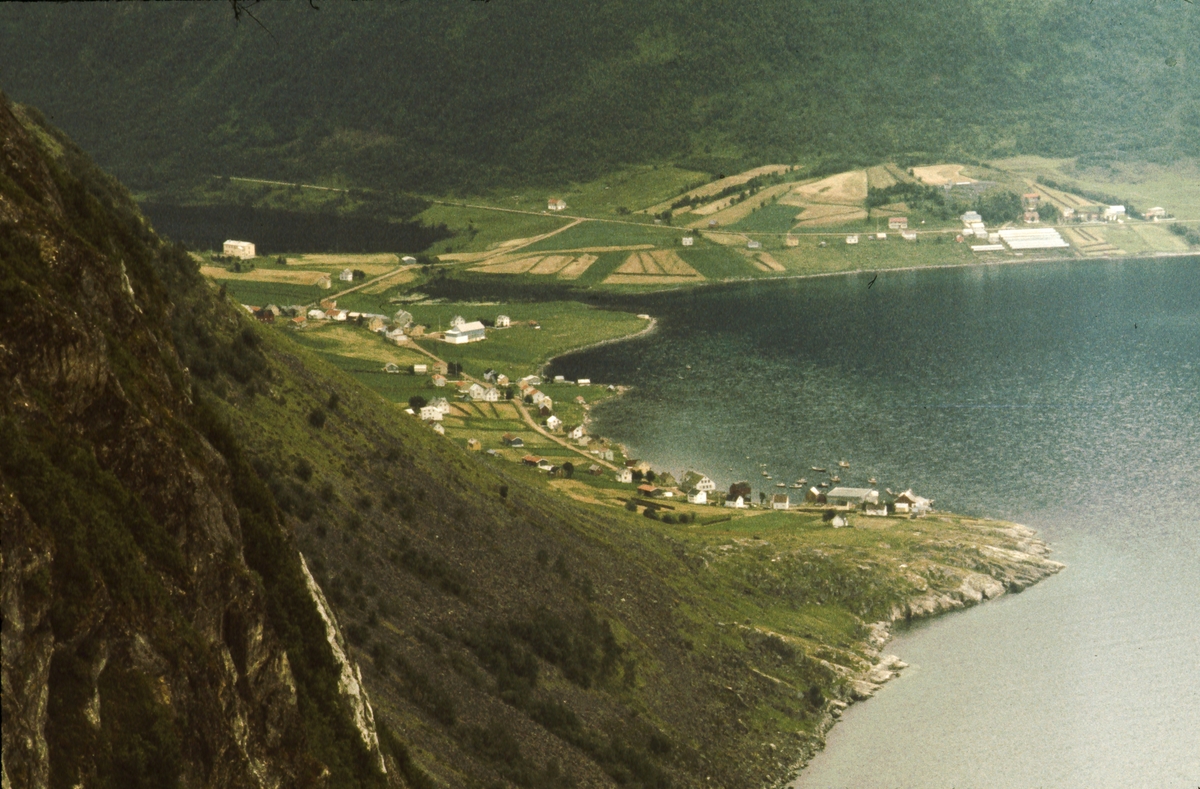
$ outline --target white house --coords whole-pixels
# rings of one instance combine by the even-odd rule
[[[617,482],[627,484],[629,484],[633,482],[632,470],[628,468],[623,468],[618,470],[615,476]]]
[[[972,211],[968,211],[961,216],[961,220],[967,227],[975,223],[982,221],[982,217],[978,212]]]
[[[848,526],[848,519],[842,514],[836,514],[830,522],[831,526],[834,528],[840,528]]]
[[[468,322],[464,322],[445,332],[444,337],[445,341],[452,344],[465,344],[469,342],[480,341],[485,340],[485,328],[481,322],[478,321]]]
[[[339,277],[339,281],[349,282],[353,281],[354,277],[353,272],[350,268],[345,268],[340,272]]]
[[[331,277],[327,274],[321,274],[316,281],[316,286],[322,289],[328,289],[332,288],[332,282]]]
[[[540,406],[549,398],[546,394],[537,389],[534,389],[527,394],[531,397],[532,404]]]
[[[788,495],[785,493],[777,493],[772,496],[771,503],[771,508],[774,510],[786,510],[790,508],[790,501]]]
[[[894,503],[896,513],[906,513],[923,514],[930,509],[931,500],[915,495],[910,488],[896,497]]]
[[[413,374],[421,375],[426,374],[428,368],[426,364],[416,363],[412,365],[412,370]]]
[[[393,324],[401,328],[405,328],[412,324],[413,320],[413,316],[407,311],[401,309],[394,314],[392,321]]]
[[[856,235],[848,235],[846,238],[846,244],[850,245],[854,245],[859,243],[859,236],[855,234]]]
[[[432,422],[431,425],[434,432],[440,435],[445,435],[445,429],[443,425],[439,422]]]
[[[451,406],[447,398],[443,397],[436,397],[428,403],[430,407],[437,408],[441,413],[446,414],[451,411]]]
[[[742,496],[740,495],[733,499],[726,499],[724,507],[742,509],[747,507],[747,504]]]
[[[307,313],[307,318],[314,320],[323,320],[326,318],[326,314],[323,310],[317,309],[310,309]]]
[[[698,504],[702,505],[707,504],[707,491],[701,490],[693,490],[687,493],[687,500],[689,504]]]
[[[440,409],[432,405],[427,405],[420,408],[419,417],[424,421],[442,421],[444,414]]]
[[[509,316],[501,314],[496,317],[495,322],[495,328],[509,328],[511,325],[511,319]]]
[[[589,378],[580,378],[575,382],[579,386],[590,386],[591,382]]]
[[[450,324],[451,328],[455,328],[460,326],[467,322],[465,320],[461,315],[456,315],[451,319]]]
[[[418,260],[412,256],[403,256],[401,259],[401,263],[407,265],[415,264]]]
[[[386,332],[385,335],[386,339],[396,344],[401,344],[407,341],[407,337],[403,329],[399,328],[395,328]]]
[[[747,243],[747,249],[760,249],[762,246],[761,242],[756,240],[749,240]]]
[[[684,236],[681,241],[682,245],[688,247],[693,246],[694,242],[694,236]]]
[[[435,387],[444,387],[447,382],[446,376],[436,373],[431,378],[432,382]]]
[[[562,419],[554,415],[552,415],[546,418],[546,426],[551,432],[555,432],[562,428]]]
[[[553,198],[548,199],[547,210],[558,211],[564,210],[568,207],[564,200]]]
[[[864,513],[869,516],[887,516],[887,508],[886,504],[880,503],[871,504],[870,502],[864,505]]]
[[[245,241],[230,240],[226,240],[223,245],[223,254],[227,256],[236,257],[242,259],[250,259],[256,257],[256,249],[254,243]]]
[[[575,440],[582,439],[585,435],[585,428],[582,424],[571,429],[568,433],[568,438]]]
[[[907,217],[889,217],[888,224],[888,230],[902,230],[908,228],[908,221]]]
[[[1167,216],[1167,212],[1165,208],[1155,206],[1146,211],[1144,215],[1147,220],[1158,221]]]
[[[907,241],[917,241],[917,233],[914,231],[908,231],[906,230],[901,233],[902,238]]]
[[[484,400],[486,392],[485,388],[480,384],[472,382],[469,386],[462,390],[464,397],[473,401],[480,401]]]
[[[876,489],[839,487],[833,488],[826,493],[826,500],[831,506],[856,507],[865,502],[875,504],[879,502],[879,494]]]
[[[1118,221],[1126,219],[1126,208],[1122,205],[1112,205],[1104,209],[1103,216],[1104,221]]]
[[[482,399],[485,402],[499,402],[502,398],[501,394],[496,387],[485,387]]]
[[[681,487],[685,490],[692,490],[708,492],[714,491],[716,487],[715,482],[706,476],[697,472],[690,470],[684,474],[681,483]]]

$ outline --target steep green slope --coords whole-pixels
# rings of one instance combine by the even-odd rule
[[[911,4],[866,0],[850,4],[767,0],[708,2],[607,0],[565,4],[513,0],[501,3],[327,4],[316,11],[303,4],[262,4],[251,9],[267,30],[245,17],[235,24],[228,5],[0,7],[0,83],[18,99],[37,103],[101,162],[141,190],[223,174],[432,191],[530,182],[551,185],[596,175],[624,163],[673,160],[713,173],[748,161],[879,160],[887,156],[1112,155],[1166,158],[1200,153],[1200,13],[1187,2],[1146,3],[989,0]]]
[[[1021,527],[962,519],[874,519],[862,528],[830,530],[818,514],[767,513],[735,522],[660,522],[595,500],[528,468],[466,452],[276,331],[254,323],[178,249],[156,240],[123,190],[29,110],[18,108],[23,124],[5,110],[0,207],[0,272],[7,309],[0,320],[4,597],[4,766],[14,785],[164,786],[321,785],[335,786],[756,787],[781,779],[818,747],[839,711],[892,673],[878,653],[887,622],[970,604],[1023,587],[1059,569]],[[323,626],[324,599],[341,622],[353,663],[340,663]],[[364,706],[349,703],[362,685],[369,691],[387,775],[379,773]],[[323,593],[309,594],[308,569]]]
[[[194,390],[176,352],[174,294],[205,287],[185,252],[163,245],[150,231],[125,191],[28,109],[12,109],[0,93],[0,293],[7,308],[0,324],[0,483],[3,533],[4,681],[4,786],[386,786],[377,745],[355,728],[351,706],[339,686],[340,666],[326,640],[326,627],[304,581],[303,565],[267,488],[247,463],[242,445],[202,391]],[[262,353],[237,340],[218,350],[222,366],[233,371],[255,366]],[[235,312],[213,315],[236,326]]]

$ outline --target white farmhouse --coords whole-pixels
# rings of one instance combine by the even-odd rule
[[[255,244],[251,242],[234,240],[226,240],[223,245],[223,254],[227,256],[236,257],[242,259],[250,259],[256,257],[256,251]]]
[[[692,490],[687,493],[687,500],[689,504],[701,504],[699,505],[707,504],[707,491],[701,490]]]
[[[554,415],[550,415],[546,421],[547,428],[552,432],[556,432],[562,428],[562,420],[558,417]]]
[[[495,320],[495,328],[509,328],[511,325],[511,317],[500,313]]]
[[[339,280],[345,282],[349,282],[353,281],[354,277],[353,272],[350,268],[345,268],[340,272],[339,276]]]
[[[470,342],[481,341],[486,338],[485,326],[479,321],[472,322],[462,322],[444,333],[443,337],[444,341],[453,344],[465,344]]]
[[[617,471],[615,477],[617,482],[627,484],[631,484],[633,480],[632,469],[626,468],[622,468]]]
[[[444,414],[440,409],[432,405],[427,405],[420,408],[419,417],[424,421],[442,421]]]

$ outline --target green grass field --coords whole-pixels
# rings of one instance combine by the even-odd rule
[[[797,224],[795,218],[801,209],[795,206],[767,204],[726,229],[742,232],[787,233]]]
[[[336,298],[337,288],[323,290],[314,286],[294,285],[283,283],[272,283],[243,280],[216,280],[225,286],[228,293],[241,303],[262,306],[273,304],[282,306],[313,303],[325,298]]]
[[[455,233],[454,237],[437,242],[427,250],[428,254],[435,255],[450,252],[484,251],[499,242],[515,238],[526,238],[549,232],[566,224],[571,220],[565,218],[449,205],[435,204],[422,213],[416,218],[429,224],[444,224]],[[525,210],[529,210],[529,206],[518,206]]]
[[[751,264],[747,258],[731,248],[698,239],[695,246],[681,251],[680,256],[709,279],[716,281],[727,279],[766,275]]]

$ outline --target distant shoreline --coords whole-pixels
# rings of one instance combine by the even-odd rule
[[[1000,260],[984,260],[961,263],[933,264],[887,268],[861,268],[827,272],[790,274],[773,277],[741,277],[702,282],[686,287],[677,287],[622,293],[618,295],[635,298],[641,296],[658,295],[697,289],[706,289],[726,285],[767,282],[783,280],[799,280],[863,274],[876,274],[944,269],[955,269],[1040,263],[1077,263],[1152,260],[1185,257],[1200,257],[1200,249],[1194,251],[1178,252],[1158,252],[1148,255],[1105,256],[1092,258],[1078,257],[1036,257]]]

